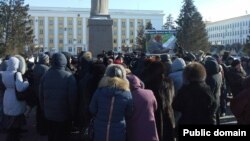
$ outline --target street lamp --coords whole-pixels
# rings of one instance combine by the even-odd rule
[[[75,56],[76,52],[76,47],[77,39],[73,39],[73,53]]]

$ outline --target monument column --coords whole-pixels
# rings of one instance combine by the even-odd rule
[[[108,10],[108,0],[92,0],[91,3],[91,7],[90,18],[88,21],[89,35],[88,40],[89,38],[89,51],[91,51],[94,56],[95,57],[97,56],[95,55],[102,53],[103,50],[107,51],[112,50],[113,50],[113,46],[112,29],[113,21],[110,17]]]

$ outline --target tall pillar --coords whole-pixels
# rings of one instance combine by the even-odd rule
[[[91,5],[90,19],[88,21],[89,35],[88,40],[89,38],[89,52],[90,50],[95,58],[97,56],[95,55],[102,53],[103,49],[105,51],[113,50],[113,46],[112,29],[113,21],[110,17],[109,13],[108,12],[108,0],[92,0]]]

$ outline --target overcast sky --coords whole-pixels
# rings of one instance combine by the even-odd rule
[[[224,19],[226,19],[247,14],[247,13],[250,14],[250,0],[194,0],[194,3],[203,17],[204,20],[216,21]],[[178,16],[181,8],[183,0],[109,0],[109,8],[112,9],[122,9],[145,10],[163,10],[166,15],[171,14],[172,14],[175,20]],[[91,0],[25,0],[25,3],[29,4],[31,6],[39,6],[60,7],[67,7],[86,8],[90,8]]]

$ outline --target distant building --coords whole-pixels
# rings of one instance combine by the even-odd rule
[[[30,7],[29,13],[31,16],[32,24],[34,31],[35,38],[34,41],[35,45],[45,51],[57,52],[58,51],[67,51],[73,54],[77,54],[81,51],[88,50],[88,19],[90,15],[90,9],[86,8],[69,8],[47,7]],[[155,29],[161,29],[163,24],[163,11],[149,10],[114,10],[110,9],[109,12],[113,21],[113,46],[115,51],[121,51],[122,47],[126,46],[130,48],[131,51],[136,44],[136,40],[138,27],[142,25],[146,26],[146,22],[151,22]]]
[[[250,14],[247,15],[233,18],[232,18],[215,22],[206,22],[206,29],[208,34],[209,42],[213,45],[231,45],[235,43],[245,44],[246,42],[247,36],[250,35]]]

